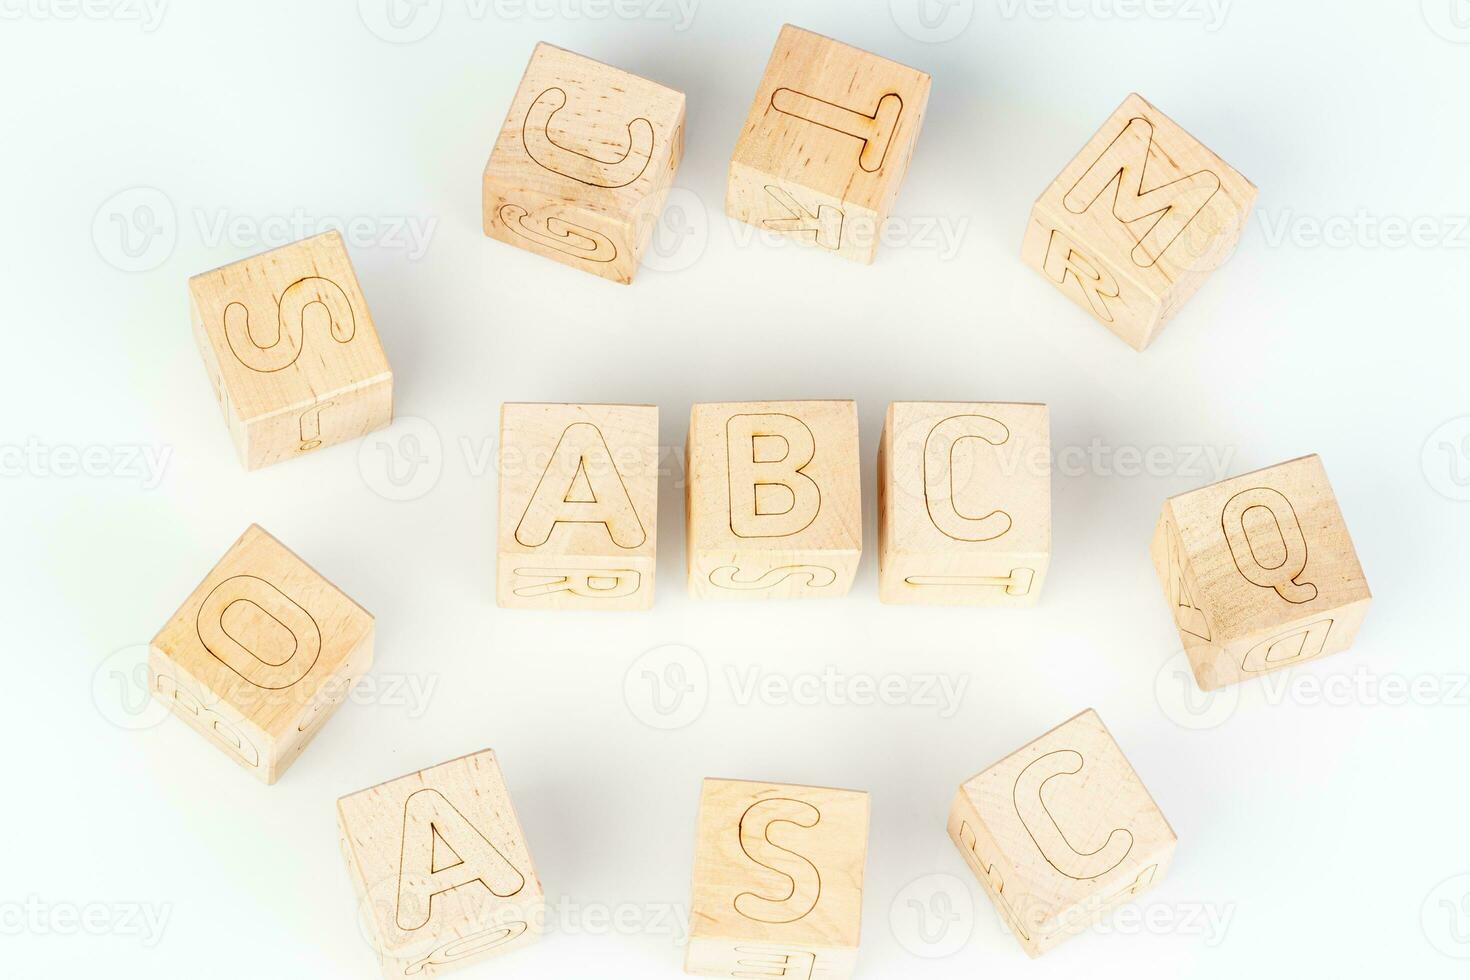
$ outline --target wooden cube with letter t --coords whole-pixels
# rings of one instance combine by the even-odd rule
[[[1198,685],[1208,691],[1340,651],[1350,647],[1370,605],[1371,593],[1320,457],[1311,455],[1219,483],[1166,500],[1150,551]]]
[[[841,596],[851,588],[863,545],[857,409],[853,401],[783,401],[697,404],[692,409],[688,440],[686,485],[687,555],[690,594],[699,598],[772,598]]]
[[[869,798],[867,792],[706,778],[699,809],[691,907],[691,929],[685,963],[686,973],[713,977],[810,978],[817,980],[843,980],[853,974],[859,944],[863,885],[869,822]]]
[[[1143,98],[1132,93],[1038,200],[1033,209],[1021,252],[1024,260],[1131,346],[1143,350],[1178,309],[1233,252],[1247,222],[1257,192],[1254,185]]]
[[[657,408],[652,406],[507,403],[502,406],[501,425],[497,595],[500,606],[536,609],[646,610],[653,604],[659,460]]]

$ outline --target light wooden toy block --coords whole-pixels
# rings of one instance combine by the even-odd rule
[[[858,951],[869,818],[869,797],[867,792],[717,779],[704,780],[698,818],[689,944],[686,951],[685,972],[703,976],[840,980],[852,975]]]
[[[321,729],[373,662],[374,618],[259,526],[249,527],[154,638],[149,652],[149,681],[151,693],[233,759],[268,784],[274,783]]]
[[[1111,910],[1130,901],[1165,875],[1177,842],[1172,829],[1095,711],[1088,709],[963,784],[950,810],[948,831],[1014,935],[1033,959],[1089,927]]]
[[[189,281],[193,330],[208,374],[243,465],[251,471],[389,426],[393,417],[393,375],[340,234],[331,231],[192,277]]]
[[[1151,546],[1151,555],[1198,685],[1209,691],[1349,648],[1370,606],[1371,593],[1320,457],[1311,455],[1219,483],[1166,500]]]
[[[733,155],[728,178],[727,211],[732,218],[866,264],[874,261],[884,223],[893,207],[913,153],[927,105],[931,82],[928,74],[787,24],[781,31]]]
[[[484,231],[487,236],[622,284],[631,283],[671,188],[683,153],[685,97],[681,92],[542,42],[536,47],[483,174]]]
[[[499,506],[497,600],[502,607],[541,609],[651,609],[654,594],[659,457],[658,409],[652,406],[507,403],[502,406]]]
[[[878,457],[880,599],[885,603],[1030,606],[1037,602],[1051,556],[1051,513],[1049,419],[1045,404],[894,402],[888,409]]]
[[[856,574],[862,546],[862,520],[857,409],[853,401],[785,401],[696,404],[692,409],[686,454],[686,543],[690,593],[693,597],[739,599],[841,596],[849,591]]]
[[[337,805],[339,835],[343,853],[386,978],[429,977],[530,944],[542,933],[545,913],[543,892],[493,750],[483,750],[340,798]]]
[[[1246,225],[1257,192],[1255,186],[1143,98],[1132,93],[1035,203],[1023,243],[1022,259],[1136,350],[1143,350],[1213,271],[1230,258]]]

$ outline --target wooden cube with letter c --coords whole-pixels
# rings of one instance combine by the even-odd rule
[[[1370,606],[1371,593],[1320,457],[1311,455],[1241,476],[1166,500],[1150,552],[1199,687],[1210,690],[1341,651],[1351,646]]]
[[[653,606],[659,459],[658,409],[653,406],[508,403],[502,406],[501,424],[497,599],[502,607],[538,609],[643,610]]]
[[[1229,260],[1245,228],[1257,191],[1253,184],[1143,98],[1132,93],[1036,201],[1023,243],[1022,259],[1136,350],[1144,350],[1173,314],[1200,288],[1211,272]]]
[[[1091,926],[1111,910],[1130,901],[1165,875],[1176,846],[1175,833],[1097,714],[1088,709],[962,784],[948,818],[948,832],[1027,954],[1034,958]]]
[[[483,174],[483,218],[485,235],[590,273],[625,284],[631,282],[661,213],[683,153],[685,97],[681,92],[542,42],[536,46]]]
[[[687,555],[690,594],[696,597],[738,599],[842,596],[850,590],[863,546],[857,409],[854,402],[835,400],[695,404],[688,434],[686,487]]]
[[[248,528],[156,636],[149,647],[149,683],[152,694],[234,760],[266,783],[274,783],[309,743],[373,663],[374,618],[258,525]]]
[[[858,951],[869,818],[869,798],[867,792],[719,779],[704,780],[699,809],[691,907],[691,931],[684,964],[686,973],[716,977],[793,977],[842,980],[852,975]]]
[[[340,798],[337,804],[340,843],[360,904],[361,917],[370,932],[386,978],[428,977],[530,944],[544,931],[544,894],[494,752],[486,749]]]
[[[1037,602],[1051,556],[1050,442],[1048,408],[1040,404],[894,402],[889,407],[880,446],[878,467],[880,600],[889,603],[1029,606]]]

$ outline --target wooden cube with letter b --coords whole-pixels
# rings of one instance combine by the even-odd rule
[[[686,483],[687,555],[690,595],[701,598],[773,598],[841,596],[851,588],[862,548],[862,520],[856,403],[832,400],[695,404],[692,411],[688,438]]]
[[[1132,94],[1035,203],[1023,244],[1023,260],[1135,349],[1144,350],[1168,320],[1233,253],[1249,217],[1257,190],[1248,180],[1139,95]]]
[[[864,263],[873,262],[883,229],[907,171],[926,109],[932,79],[928,74],[787,24],[781,31],[733,155],[728,178],[727,211],[731,217],[767,231],[788,235],[805,244]]]
[[[652,406],[507,403],[502,406],[501,425],[497,595],[500,606],[537,609],[648,609],[653,604],[659,462],[658,408]]]
[[[1028,956],[1037,957],[1070,936],[1083,932],[1111,910],[1130,901],[1164,876],[1175,850],[1176,838],[1169,824],[1097,714],[1088,709],[962,784],[948,818],[948,832]]]
[[[691,929],[685,964],[686,973],[716,977],[780,977],[842,980],[852,975],[858,951],[869,818],[869,798],[867,792],[706,778],[701,792],[691,906]]]
[[[1166,500],[1150,551],[1198,685],[1207,691],[1349,648],[1370,606],[1371,593],[1320,457],[1311,455],[1241,476]]]
[[[626,284],[632,281],[674,180],[683,153],[685,96],[676,90],[542,42],[535,49],[485,169],[483,180],[483,218],[485,235],[582,270]]]
[[[340,798],[337,804],[340,843],[360,904],[360,917],[370,932],[385,978],[428,977],[526,945],[541,934],[545,920],[544,894],[494,752],[486,749]]]
[[[1045,404],[894,402],[889,408],[880,445],[878,466],[880,599],[886,603],[913,604],[1032,605],[1038,600],[1051,556],[1051,517],[1049,418]]]

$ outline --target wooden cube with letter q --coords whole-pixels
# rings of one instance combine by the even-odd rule
[[[1198,290],[1210,273],[1230,258],[1246,225],[1257,192],[1253,184],[1143,98],[1132,93],[1038,200],[1033,209],[1022,248],[1022,259],[1135,349],[1144,350],[1172,315]]]
[[[659,461],[658,409],[652,406],[507,403],[502,406],[501,423],[497,596],[500,606],[534,609],[642,610],[653,606]]]
[[[737,599],[841,596],[850,590],[863,546],[857,410],[854,402],[834,400],[695,404],[688,434],[686,487],[687,555],[690,594],[696,597]]]

